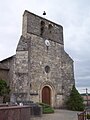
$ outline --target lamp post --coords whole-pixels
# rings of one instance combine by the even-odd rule
[[[88,107],[88,89],[86,87],[86,95],[87,105]]]

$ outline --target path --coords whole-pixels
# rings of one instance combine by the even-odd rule
[[[42,117],[37,117],[30,119],[33,120],[78,120],[77,113],[79,113],[75,111],[61,110],[55,110],[55,113],[53,114],[43,114]]]

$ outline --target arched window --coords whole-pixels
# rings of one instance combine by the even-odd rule
[[[41,21],[41,31],[40,35],[42,36],[44,32],[45,26],[45,22],[43,21]]]
[[[47,66],[45,66],[45,72],[48,73],[50,72],[50,68],[47,64]]]
[[[53,32],[52,31],[53,26],[50,24],[48,25],[49,33]]]

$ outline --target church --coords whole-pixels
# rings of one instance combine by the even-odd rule
[[[0,78],[6,80],[11,89],[11,94],[15,95],[15,96],[17,100],[26,101],[41,102],[46,103],[52,106],[52,107],[59,108],[64,106],[67,99],[70,94],[73,85],[75,84],[74,75],[73,61],[69,55],[65,52],[64,48],[63,31],[63,27],[60,25],[37,15],[26,10],[25,10],[23,15],[22,30],[22,34],[18,43],[16,50],[16,54],[8,58],[1,61],[0,62]]]

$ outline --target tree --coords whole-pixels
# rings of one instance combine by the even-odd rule
[[[75,87],[75,85],[73,85],[70,96],[69,97],[66,103],[68,109],[71,110],[76,111],[80,111],[84,110],[83,98],[81,96]]]
[[[7,81],[5,81],[1,79],[0,82],[0,96],[1,96],[5,99],[9,94],[10,93],[10,89],[6,82]]]

